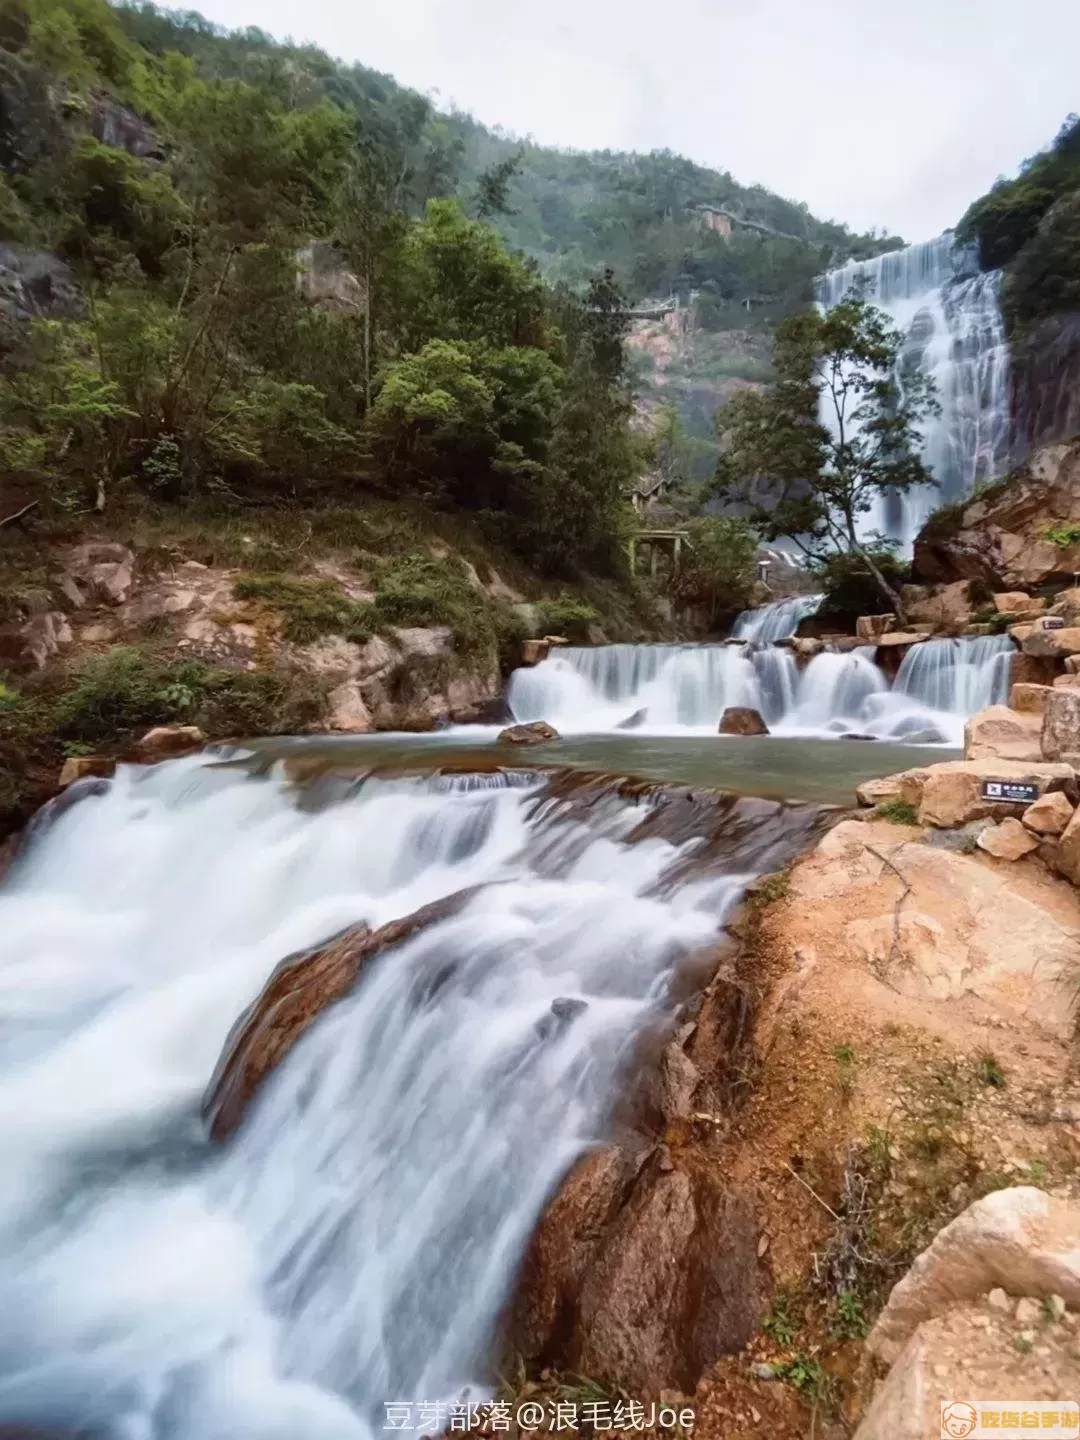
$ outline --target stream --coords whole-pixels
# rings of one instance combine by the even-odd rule
[[[480,728],[424,735],[273,740],[148,767],[121,766],[112,782],[88,781],[39,819],[0,890],[0,1121],[6,1142],[0,1189],[0,1425],[29,1425],[96,1440],[359,1440],[383,1429],[386,1403],[454,1401],[490,1392],[494,1336],[532,1230],[569,1165],[609,1132],[613,1108],[643,1038],[671,1030],[686,966],[699,977],[749,879],[780,867],[811,842],[826,803],[850,805],[856,781],[948,754],[939,747],[789,735],[734,740],[701,733],[709,706],[712,731],[731,676],[764,685],[758,659],[792,654],[765,644],[749,655],[734,647],[626,647],[570,652],[514,677],[509,701],[522,714],[522,693],[564,697],[557,723],[579,705],[580,733],[521,755]],[[465,906],[376,958],[346,998],[323,1013],[270,1076],[229,1141],[212,1144],[203,1117],[204,1096],[231,1034],[281,960],[362,921],[378,926],[463,890]],[[661,793],[596,787],[577,803],[550,778],[569,769],[603,771],[720,789],[709,836],[649,824]],[[999,682],[999,648],[954,649],[927,663],[915,704],[950,718]],[[904,691],[862,684],[862,656],[820,656],[842,664],[834,709]],[[644,707],[651,726],[619,732],[617,716]]]

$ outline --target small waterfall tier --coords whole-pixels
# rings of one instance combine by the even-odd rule
[[[979,481],[996,477],[1007,467],[1009,447],[1009,353],[999,301],[1000,272],[980,272],[974,250],[956,244],[950,232],[935,239],[862,262],[852,262],[825,275],[819,285],[819,302],[828,309],[855,287],[864,287],[866,298],[885,311],[905,337],[898,377],[902,388],[904,368],[917,363],[935,379],[941,414],[924,422],[923,458],[937,481],[937,488],[922,487],[892,501],[872,518],[869,525],[908,545],[932,509],[970,493]],[[830,422],[823,406],[823,424]]]
[[[811,595],[788,597],[757,608],[744,611],[738,616],[732,634],[734,638],[763,643],[774,643],[780,639],[794,637],[800,621],[816,613],[824,597],[821,593]]]
[[[801,669],[791,648],[771,644],[662,645],[561,648],[540,665],[513,672],[507,699],[516,721],[546,720],[564,733],[600,733],[619,729],[714,734],[724,708],[744,705],[758,710],[775,734],[824,736],[850,734],[923,743],[960,745],[966,718],[977,710],[1007,699],[1013,643],[1008,636],[929,640],[911,647],[892,686],[874,661],[873,646],[844,653],[822,652]]]

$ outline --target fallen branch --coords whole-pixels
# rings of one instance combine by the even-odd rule
[[[830,1215],[836,1222],[841,1223],[841,1218],[828,1204],[790,1164],[785,1161],[784,1166],[792,1175],[808,1192]]]
[[[896,964],[902,957],[900,949],[900,914],[902,906],[913,888],[906,878],[891,859],[870,845],[865,845],[867,850],[886,865],[898,878],[904,887],[894,906],[893,919],[893,934],[889,957],[889,964]],[[901,844],[897,849],[903,848]]]
[[[11,515],[0,520],[0,528],[17,522],[37,506],[40,504],[40,500],[35,499]]]

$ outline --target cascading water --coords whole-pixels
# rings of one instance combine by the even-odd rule
[[[825,275],[819,285],[819,302],[828,309],[854,287],[864,288],[866,298],[885,311],[906,338],[897,375],[902,389],[904,367],[918,363],[935,379],[941,414],[924,422],[923,457],[938,483],[936,487],[921,487],[894,498],[871,519],[869,526],[909,545],[931,509],[969,493],[979,481],[995,477],[1007,467],[1009,446],[1008,347],[999,302],[1000,272],[980,272],[974,250],[956,244],[952,233],[862,262],[852,262]],[[823,407],[823,423],[831,420]]]
[[[714,734],[724,708],[743,705],[759,710],[774,734],[833,735],[848,733],[922,743],[959,745],[967,716],[1006,697],[1013,644],[1008,636],[928,640],[911,647],[892,688],[874,661],[873,646],[842,653],[822,652],[801,669],[791,648],[773,645],[670,645],[561,648],[539,666],[514,671],[506,698],[516,721],[546,720],[563,733],[600,733],[616,729]]]
[[[682,873],[698,845],[632,837],[643,810],[613,796],[575,811],[545,798],[536,777],[363,782],[321,809],[302,805],[284,781],[249,777],[201,758],[142,771],[122,768],[106,794],[86,796],[44,827],[0,892],[0,1109],[6,1145],[0,1191],[0,1426],[30,1424],[113,1440],[362,1440],[383,1427],[386,1400],[446,1400],[485,1377],[483,1361],[522,1251],[545,1200],[571,1161],[603,1131],[617,1077],[636,1036],[671,1013],[669,982],[686,956],[712,942],[746,875],[774,867],[806,844],[817,814],[758,801],[731,802],[728,859],[712,848],[691,878]],[[207,1144],[199,1105],[229,1031],[281,958],[362,919],[378,924],[470,886],[465,909],[374,960],[351,995],[323,1015],[282,1063],[227,1147]]]
[[[778,640],[794,636],[801,621],[817,612],[824,597],[821,593],[811,595],[788,597],[763,606],[741,612],[732,631],[733,638],[762,643],[774,643]]]

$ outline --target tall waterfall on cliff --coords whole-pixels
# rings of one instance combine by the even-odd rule
[[[923,458],[939,484],[896,497],[868,525],[908,545],[932,509],[969,493],[979,481],[996,477],[1007,465],[1009,444],[1008,349],[999,302],[1000,273],[979,271],[974,251],[956,244],[950,232],[935,239],[830,271],[819,284],[819,301],[827,308],[835,304],[854,286],[865,287],[865,297],[887,312],[906,338],[898,376],[902,387],[904,365],[918,363],[934,377],[942,414],[924,423]]]
[[[366,781],[317,806],[276,778],[254,779],[202,756],[145,770],[122,767],[104,794],[87,794],[46,825],[0,891],[0,1120],[5,1138],[0,1193],[0,1426],[122,1440],[367,1440],[385,1428],[385,1401],[447,1401],[492,1378],[490,1346],[525,1246],[546,1200],[569,1165],[604,1130],[617,1079],[639,1032],[673,1014],[672,982],[692,953],[712,944],[746,877],[781,865],[808,842],[817,811],[750,800],[717,810],[717,848],[634,836],[651,809],[611,796],[563,811],[536,776]],[[201,1100],[230,1031],[281,959],[364,919],[375,926],[465,889],[465,908],[372,960],[352,992],[318,1019],[274,1073],[229,1144],[212,1146],[200,1118]]]

